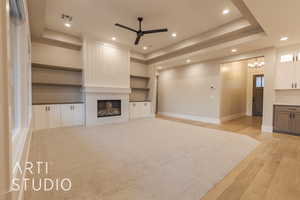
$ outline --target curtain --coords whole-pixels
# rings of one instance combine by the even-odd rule
[[[14,23],[21,23],[25,21],[25,9],[23,0],[9,0],[10,9],[10,13],[11,19]]]

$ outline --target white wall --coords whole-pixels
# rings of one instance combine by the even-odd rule
[[[245,115],[246,111],[247,77],[247,65],[243,62],[232,62],[234,63],[229,63],[221,65],[220,72],[221,79],[220,90],[220,115],[221,121],[225,121],[234,119]]]
[[[130,88],[130,54],[129,50],[122,47],[115,46],[110,44],[100,42],[89,38],[84,38],[84,48],[83,52],[84,56],[84,83],[86,87],[109,87]]]
[[[77,68],[82,68],[82,56],[81,51],[60,47],[55,46],[36,42],[32,42],[32,63],[36,63],[41,64],[59,66]]]
[[[158,109],[160,113],[176,116],[181,117],[179,116],[198,119],[204,121],[217,122],[219,118],[219,106],[220,74],[220,64],[217,62],[211,62],[207,63],[193,64],[192,65],[169,69],[161,71],[160,74],[158,84]],[[212,90],[211,85],[216,88]]]

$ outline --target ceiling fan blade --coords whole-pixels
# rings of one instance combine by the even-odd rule
[[[138,33],[137,32],[137,31],[129,27],[116,23],[115,25],[122,28],[126,29],[130,31]]]
[[[135,45],[138,45],[141,38],[141,36],[137,36],[136,40],[135,41]]]
[[[155,29],[157,30],[152,30],[144,31],[141,33],[146,34],[157,33],[164,32],[168,32],[168,29]]]

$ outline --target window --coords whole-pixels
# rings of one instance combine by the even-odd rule
[[[263,88],[264,86],[264,76],[256,76],[256,88]]]
[[[283,55],[280,57],[280,61],[281,63],[292,62],[293,60],[293,54],[285,54],[287,55]]]

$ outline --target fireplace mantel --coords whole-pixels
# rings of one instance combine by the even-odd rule
[[[84,87],[85,93],[97,93],[114,94],[129,94],[131,93],[131,89],[130,88],[114,87],[107,87],[91,86],[86,86]]]

